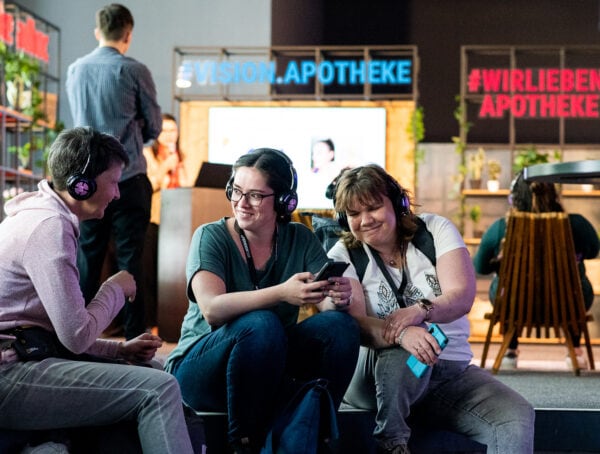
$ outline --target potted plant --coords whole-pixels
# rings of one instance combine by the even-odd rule
[[[32,135],[31,140],[19,146],[13,145],[8,147],[9,152],[17,155],[19,162],[19,168],[23,170],[34,170],[35,173],[40,172],[45,173],[45,169],[50,147],[58,135],[64,128],[64,122],[57,121],[54,128],[46,130],[46,137],[38,135]],[[32,155],[34,159],[32,161]]]
[[[21,171],[29,168],[30,154],[31,144],[32,143],[28,142],[24,144],[19,146],[14,145],[8,147],[8,152],[11,153],[16,154],[18,158],[18,167]]]
[[[483,231],[479,228],[479,224],[482,215],[482,211],[480,205],[473,205],[469,211],[469,216],[471,220],[472,224],[473,237],[478,238],[482,237]]]
[[[499,176],[502,170],[501,165],[499,161],[494,159],[487,160],[487,166],[488,178],[487,185],[488,191],[495,192],[499,190]]]
[[[468,156],[467,167],[467,172],[470,183],[470,189],[481,189],[481,182],[482,174],[485,163],[485,153],[484,149],[480,147],[475,154],[474,152]]]
[[[39,108],[42,102],[42,98],[39,91],[41,67],[38,61],[22,52],[15,52],[9,49],[5,44],[0,42],[0,57],[3,61],[4,75],[4,79],[6,87],[6,95],[7,101],[10,107],[34,118],[34,121],[43,117]]]
[[[556,150],[551,154],[548,152],[539,152],[535,146],[532,145],[528,147],[520,150],[519,149],[514,159],[513,171],[516,173],[529,166],[537,164],[549,163],[551,156],[553,160],[560,160],[561,156],[560,151]]]

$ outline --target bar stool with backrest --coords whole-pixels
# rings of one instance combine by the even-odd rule
[[[595,369],[587,322],[593,318],[586,313],[568,214],[560,212],[544,213],[529,213],[512,211],[508,217],[498,280],[498,286],[493,312],[485,315],[490,321],[482,353],[481,368],[485,366],[494,327],[498,323],[503,339],[492,368],[493,373],[497,373],[503,357],[514,334],[524,337],[564,338],[575,375],[580,373],[569,328],[578,333],[583,333],[591,370]]]

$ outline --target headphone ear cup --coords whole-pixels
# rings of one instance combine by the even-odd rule
[[[76,174],[71,176],[67,180],[67,190],[70,195],[75,199],[81,201],[89,199],[96,191],[97,187],[96,183],[94,179],[90,179],[80,174]]]
[[[410,201],[408,195],[404,192],[403,192],[400,198],[400,202],[399,213],[401,216],[408,215],[410,212]]]
[[[336,218],[339,226],[344,230],[348,231],[350,230],[346,214],[345,212],[336,212]]]
[[[231,201],[232,194],[233,188],[233,175],[228,181],[226,185],[225,191],[227,199],[230,201]]]
[[[298,199],[296,194],[293,190],[280,195],[276,202],[277,205],[276,210],[279,214],[284,215],[290,215],[296,208],[298,203]]]

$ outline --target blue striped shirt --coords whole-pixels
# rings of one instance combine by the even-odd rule
[[[102,132],[111,134],[119,139],[128,153],[130,164],[124,169],[121,182],[141,173],[146,173],[146,163],[143,153],[143,144],[159,136],[162,126],[161,111],[156,99],[156,89],[150,72],[146,66],[134,59],[121,54],[117,49],[107,46],[102,46],[72,63],[67,70],[66,91],[75,126],[89,126]]]

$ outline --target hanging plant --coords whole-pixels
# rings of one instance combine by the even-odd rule
[[[423,107],[416,107],[412,113],[410,122],[407,129],[407,133],[414,144],[414,167],[415,177],[414,179],[415,191],[417,190],[418,172],[419,166],[424,162],[425,152],[420,145],[425,136],[424,115]]]
[[[462,192],[467,173],[466,153],[466,141],[469,130],[472,126],[471,122],[466,121],[466,116],[464,110],[464,106],[462,105],[460,95],[456,95],[455,99],[458,105],[452,114],[457,121],[459,129],[459,136],[453,136],[452,141],[455,145],[455,151],[460,157],[460,161],[458,167],[458,171],[453,178],[453,182],[455,187],[454,192],[459,199],[459,211],[456,217],[456,223],[462,235],[464,232],[464,218],[466,209],[465,206],[465,197]]]

